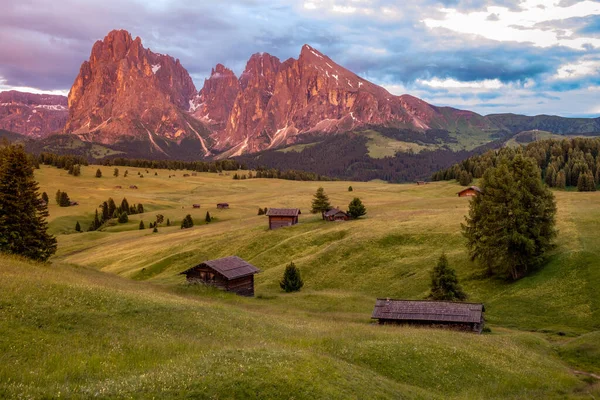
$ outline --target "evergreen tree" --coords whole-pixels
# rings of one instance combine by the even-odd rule
[[[470,173],[466,171],[462,171],[459,176],[459,181],[460,185],[464,186],[468,186],[472,183],[473,179],[473,178]]]
[[[100,169],[98,168],[95,175],[96,178],[100,178],[102,177],[102,173]]]
[[[268,208],[266,207],[263,209],[263,213],[266,214],[267,214],[268,210]]]
[[[96,208],[95,212],[95,216],[91,226],[90,229],[94,231],[100,228],[101,224],[99,217],[98,211]]]
[[[119,170],[118,168],[114,168],[113,176],[116,177],[120,176],[119,175]]]
[[[111,216],[109,212],[109,207],[107,202],[103,202],[102,207],[102,222],[105,222],[109,220]]]
[[[42,199],[48,206],[49,202],[49,198],[46,192],[43,192],[41,196]]]
[[[319,187],[313,197],[312,204],[311,213],[321,213],[324,220],[324,213],[332,208],[329,202],[329,198],[325,193],[323,188]]]
[[[171,226],[170,219],[167,219],[166,226]]]
[[[111,217],[114,217],[114,214],[117,207],[113,199],[111,198],[109,198],[107,202],[108,206],[108,212]]]
[[[60,197],[59,207],[69,207],[70,205],[70,199],[67,193],[65,192],[61,192]]]
[[[139,228],[141,230],[145,229],[145,226],[143,221],[141,220],[140,219]]]
[[[561,189],[565,189],[566,187],[566,175],[564,170],[560,170],[556,175],[556,177],[554,187]]]
[[[489,274],[498,274],[515,280],[524,276],[532,269],[542,265],[546,251],[552,247],[552,241],[556,235],[555,224],[556,205],[553,194],[542,182],[539,169],[535,160],[519,154],[512,159],[502,159],[497,167],[488,169],[484,174],[482,184],[483,194],[474,197],[470,202],[469,215],[462,227],[471,258],[479,260],[482,264],[487,266]]]
[[[129,204],[126,198],[123,198],[120,208],[121,208],[121,213],[126,212],[124,213],[128,213],[130,209]]]
[[[210,215],[208,211],[207,212],[205,218],[205,222],[210,223],[211,221],[212,220]]]
[[[431,272],[431,291],[428,297],[434,300],[446,300],[450,301],[459,300],[461,301],[466,300],[467,296],[464,292],[459,284],[455,271],[448,265],[448,261],[446,255],[442,254],[439,259],[437,264]]]
[[[596,191],[596,186],[595,184],[593,175],[589,172],[584,172],[579,175],[577,187],[579,192],[588,191]]]
[[[158,231],[157,226],[156,228],[156,224],[153,229],[153,233],[157,233]]]
[[[156,220],[157,224],[162,224],[164,221],[164,215],[160,214],[157,214],[156,216]]]
[[[81,232],[81,227],[79,222],[77,220],[75,228],[76,232]]]
[[[133,215],[137,214],[137,206],[134,204],[130,206],[128,214],[131,215]]]
[[[183,220],[181,224],[181,229],[190,228],[194,226],[194,223],[192,218],[190,214],[188,214]]]
[[[126,177],[128,176],[128,170],[126,170],[123,176]]]
[[[127,223],[128,221],[128,214],[126,212],[122,212],[118,219],[118,222],[121,223]]]
[[[10,145],[0,149],[0,251],[5,253],[18,254],[36,260],[45,261],[56,252],[56,239],[47,233],[48,226],[46,220],[48,216],[47,205],[40,201],[39,188],[37,183],[34,179],[33,167],[22,146],[16,145]]]
[[[353,218],[355,219],[366,214],[366,208],[363,204],[361,200],[358,198],[354,198],[349,204],[347,213]]]
[[[286,292],[290,292],[299,291],[303,287],[304,283],[300,275],[300,271],[292,261],[290,264],[286,266],[282,281],[280,281],[280,287]]]
[[[140,214],[144,213],[144,208],[142,204],[141,203],[137,205],[137,213]]]
[[[55,195],[55,200],[58,206],[59,204],[60,206],[61,193],[61,192],[62,191],[58,190]]]
[[[73,176],[80,176],[81,174],[81,168],[79,164],[77,164],[73,166]]]
[[[352,192],[353,191],[353,187],[351,186],[348,187],[348,192]]]
[[[262,208],[259,208],[258,210],[258,214],[256,215],[263,215],[265,214]]]

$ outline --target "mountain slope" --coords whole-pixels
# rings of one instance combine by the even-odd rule
[[[144,48],[139,37],[134,40],[127,31],[112,31],[104,39],[94,44],[89,61],[84,62],[69,94],[69,117],[65,127],[65,132],[75,134],[88,141],[110,144],[125,140],[147,142],[150,149],[165,156],[169,156],[167,149],[157,143],[158,138],[178,143],[185,138],[193,138],[202,143],[197,154],[206,156],[209,152],[202,135],[206,133],[201,123],[194,121],[186,112],[196,91],[190,76],[178,61],[167,55],[158,54]]]
[[[68,114],[67,103],[67,98],[59,95],[37,94],[15,91],[0,92],[0,128],[9,131],[21,134],[31,138],[37,139],[45,137],[51,133],[62,130],[66,122]]]

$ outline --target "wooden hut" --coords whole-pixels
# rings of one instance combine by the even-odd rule
[[[458,192],[458,197],[471,197],[476,195],[480,193],[482,193],[482,191],[479,187],[475,186],[471,186],[469,187],[464,189]]]
[[[217,205],[217,209],[227,209],[229,208],[229,204],[227,203],[218,203]]]
[[[196,208],[194,209],[199,208],[202,206],[199,204],[193,204],[193,208]]]
[[[349,215],[345,212],[339,209],[335,208],[332,209],[324,213],[324,216],[325,220],[330,221],[346,221],[350,219]]]
[[[130,185],[129,188],[132,189],[137,189],[139,188],[135,185]]]
[[[372,319],[378,319],[379,324],[401,324],[442,327],[474,332],[481,333],[484,325],[484,315],[485,309],[483,304],[479,303],[467,303],[444,301],[377,299],[374,310],[372,315]]]
[[[239,295],[247,296],[251,297],[254,296],[254,274],[260,272],[260,270],[237,256],[230,256],[228,257],[206,261],[183,272],[181,274],[186,276],[187,281],[191,283],[201,283],[217,287],[227,291],[234,292]]]
[[[417,185],[425,185],[429,183],[425,181],[417,181]]]
[[[189,174],[183,174],[183,177],[188,177],[191,175]]]
[[[280,208],[269,208],[266,215],[269,217],[269,229],[277,229],[283,227],[290,226],[294,225],[298,223],[298,217],[301,213],[299,209],[295,208],[288,209]]]

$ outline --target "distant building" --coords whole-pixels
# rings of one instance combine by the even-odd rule
[[[69,204],[71,206],[76,206],[80,204],[76,201],[70,201]]]
[[[283,227],[290,226],[294,225],[298,223],[298,217],[301,213],[299,209],[295,208],[288,209],[276,208],[269,208],[266,215],[269,217],[269,229],[277,229]]]
[[[324,213],[324,216],[325,220],[330,221],[346,221],[350,219],[349,215],[345,212],[336,208],[334,208]]]
[[[425,185],[429,183],[430,182],[422,181],[417,181],[417,183],[416,181],[417,185]]]
[[[193,208],[199,208],[202,206],[199,204],[193,204]]]
[[[229,208],[229,204],[227,203],[218,203],[217,206],[218,209],[227,209]]]
[[[458,197],[471,197],[476,195],[480,193],[482,193],[482,191],[479,187],[475,186],[471,186],[469,187],[464,189],[458,192]]]
[[[139,188],[135,185],[130,185],[129,188],[132,189],[137,189]]]
[[[442,327],[474,332],[481,333],[484,325],[484,316],[485,308],[483,304],[479,303],[467,303],[444,301],[426,301],[383,299],[377,299],[375,307],[372,315],[372,319],[378,319],[379,324],[400,324]]]
[[[187,282],[194,283],[201,283],[217,287],[227,291],[234,292],[240,295],[252,297],[254,294],[254,274],[259,273],[259,269],[240,258],[236,256],[230,256],[224,258],[206,261],[179,274],[186,275]]]
[[[189,174],[183,174],[183,177],[188,177],[191,175]]]

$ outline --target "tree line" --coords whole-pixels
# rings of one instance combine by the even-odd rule
[[[600,182],[600,138],[574,138],[561,140],[546,140],[531,143],[524,147],[511,148],[507,147],[497,150],[492,150],[480,155],[468,158],[446,169],[441,170],[433,174],[431,179],[435,181],[455,179],[461,181],[466,180],[465,175],[474,178],[481,178],[488,169],[497,167],[503,159],[513,159],[519,155],[533,159],[541,171],[541,178],[550,187],[563,189],[569,187],[577,187],[579,191],[595,191]]]

